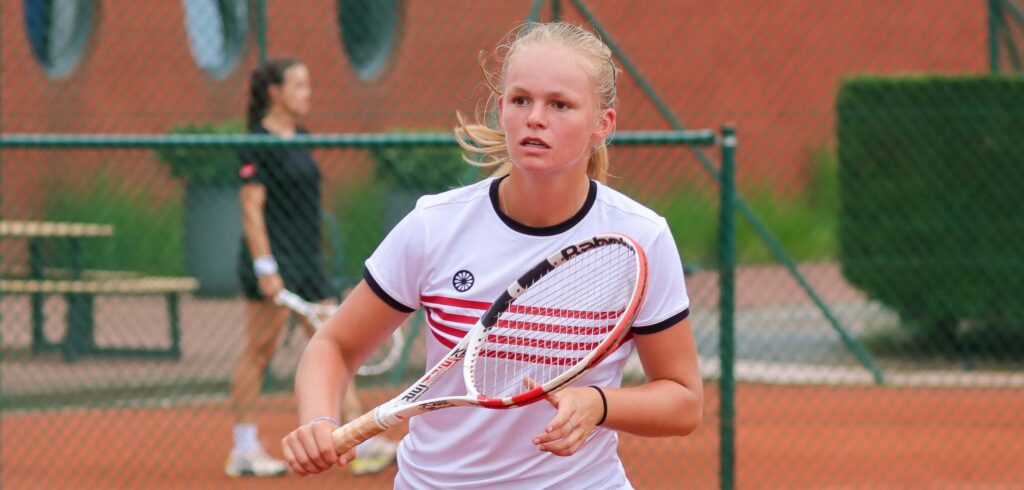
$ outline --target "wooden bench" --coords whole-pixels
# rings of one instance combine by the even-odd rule
[[[35,295],[64,294],[68,302],[67,332],[63,342],[49,342],[44,339],[34,339],[34,347],[61,349],[66,361],[72,361],[83,355],[108,355],[181,358],[180,337],[179,295],[196,291],[199,287],[198,280],[190,277],[133,277],[125,275],[114,278],[90,279],[0,279],[0,295]],[[165,295],[167,302],[170,345],[167,349],[131,347],[101,347],[95,344],[92,304],[92,298],[98,295]]]
[[[113,225],[104,224],[57,222],[6,220],[0,222],[0,236],[11,237],[71,236],[81,237],[94,236],[111,236],[114,231]]]
[[[132,271],[108,270],[99,270],[89,269],[78,271],[66,268],[58,268],[44,267],[39,271],[33,271],[28,267],[15,265],[0,269],[0,277],[5,278],[58,279],[76,279],[76,274],[78,275],[77,279],[96,280],[108,280],[131,279],[144,277],[144,273]],[[34,274],[40,277],[33,277]]]

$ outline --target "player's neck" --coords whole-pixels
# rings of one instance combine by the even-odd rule
[[[271,109],[262,120],[262,124],[267,131],[278,136],[287,138],[295,135],[297,128],[297,123],[294,117],[283,110]]]
[[[547,227],[557,225],[569,220],[583,207],[587,199],[590,186],[589,178],[573,179],[546,179],[526,178],[513,174],[502,180],[499,189],[499,203],[504,214],[518,223],[532,227]]]

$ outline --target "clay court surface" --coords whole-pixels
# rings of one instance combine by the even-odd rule
[[[395,468],[377,475],[355,478],[342,469],[310,478],[231,479],[223,475],[223,465],[231,443],[231,416],[224,399],[224,383],[241,341],[241,304],[184,298],[182,309],[184,358],[176,362],[127,359],[92,359],[66,364],[53,355],[34,356],[27,352],[28,322],[3,322],[3,392],[6,401],[32,402],[34,394],[54,391],[69,396],[84,396],[95,405],[130,403],[95,389],[104,386],[145,387],[148,382],[159,382],[158,396],[178,399],[159,408],[141,390],[132,408],[15,410],[0,411],[0,489],[343,488],[390,488]],[[898,489],[909,488],[1024,489],[1024,462],[1018,450],[1024,437],[1024,388],[1012,369],[993,382],[971,384],[969,371],[939,371],[942,387],[872,386],[869,375],[856,386],[840,375],[843,386],[830,386],[822,365],[786,364],[783,376],[766,376],[766,367],[741,359],[738,374],[753,365],[758,376],[740,378],[779,383],[805,378],[803,385],[741,383],[737,389],[736,484],[737,489]],[[719,488],[719,391],[713,375],[705,384],[705,424],[688,438],[646,439],[622,435],[619,453],[636,488]],[[154,323],[163,304],[155,299],[111,299],[96,302],[100,341],[160,342],[163,327]],[[791,307],[774,313],[780,323],[791,327],[808,301],[774,270],[748,269],[737,302],[746,307],[785,304]],[[261,435],[270,452],[280,455],[279,440],[296,422],[293,400],[288,394],[261,398]],[[838,288],[834,267],[805,269],[811,283],[831,284],[822,294],[832,305],[864,301],[848,288]],[[764,349],[786,346],[786,359],[812,354],[813,359],[836,357],[833,351],[818,352],[820,344],[808,343],[809,352],[800,351],[794,342],[803,336],[751,337],[750,343],[779,340]],[[287,343],[274,359],[280,374],[293,369],[304,343],[301,338]],[[714,305],[712,277],[691,276],[695,304]],[[54,338],[59,335],[63,304],[57,299],[47,302],[47,329]],[[27,302],[6,298],[0,302],[2,317],[28,319]],[[383,402],[398,392],[402,386],[362,390],[366,405]],[[761,317],[746,319],[741,309],[738,335],[757,333],[771,326]],[[716,321],[694,315],[697,337],[706,341],[716,332]],[[801,322],[792,329],[830,335],[829,327],[818,320]],[[772,284],[759,289],[779,296],[754,302],[750,284]],[[103,325],[147,325],[127,332]],[[210,387],[204,391],[188,390],[188,382]],[[901,379],[898,371],[887,372],[894,385]]]
[[[1005,449],[1017,447],[1024,436],[1024,390],[1013,390],[846,387],[789,387],[742,384],[738,389],[737,488],[962,488],[997,489],[1024,488],[1024,465],[1019,454]],[[374,476],[352,477],[342,470],[315,477],[235,480],[223,476],[222,466],[229,447],[230,414],[221,400],[168,408],[77,410],[22,413],[5,411],[2,423],[2,488],[14,489],[93,488],[190,488],[389,488],[395,468]],[[620,453],[636,488],[718,488],[718,392],[714,385],[707,386],[706,423],[689,438],[645,439],[622,435]],[[262,436],[273,453],[281,453],[275,441],[295,423],[289,396],[267,398]],[[382,401],[396,390],[365,391],[366,402]]]

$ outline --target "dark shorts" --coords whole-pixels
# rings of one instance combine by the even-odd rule
[[[295,259],[287,257],[275,257],[278,263],[279,269],[285,288],[297,294],[307,301],[316,302],[326,299],[337,299],[339,295],[324,272],[324,267],[320,257]],[[258,280],[253,269],[252,261],[244,252],[240,257],[238,267],[240,282],[244,295],[251,300],[261,300],[266,299],[260,294]]]

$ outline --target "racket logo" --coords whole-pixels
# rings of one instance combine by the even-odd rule
[[[466,292],[474,285],[475,279],[472,273],[467,270],[459,270],[453,277],[452,284],[455,289],[460,292]]]
[[[566,261],[595,247],[603,246],[615,243],[624,245],[628,245],[623,238],[616,237],[594,237],[592,240],[568,246],[560,252],[563,261]]]
[[[455,406],[455,404],[449,401],[443,400],[434,401],[426,402],[422,403],[419,407],[421,411],[425,412],[432,411],[453,406]]]
[[[417,399],[429,386],[423,383],[419,383],[407,392],[402,398],[403,401],[411,402]]]

